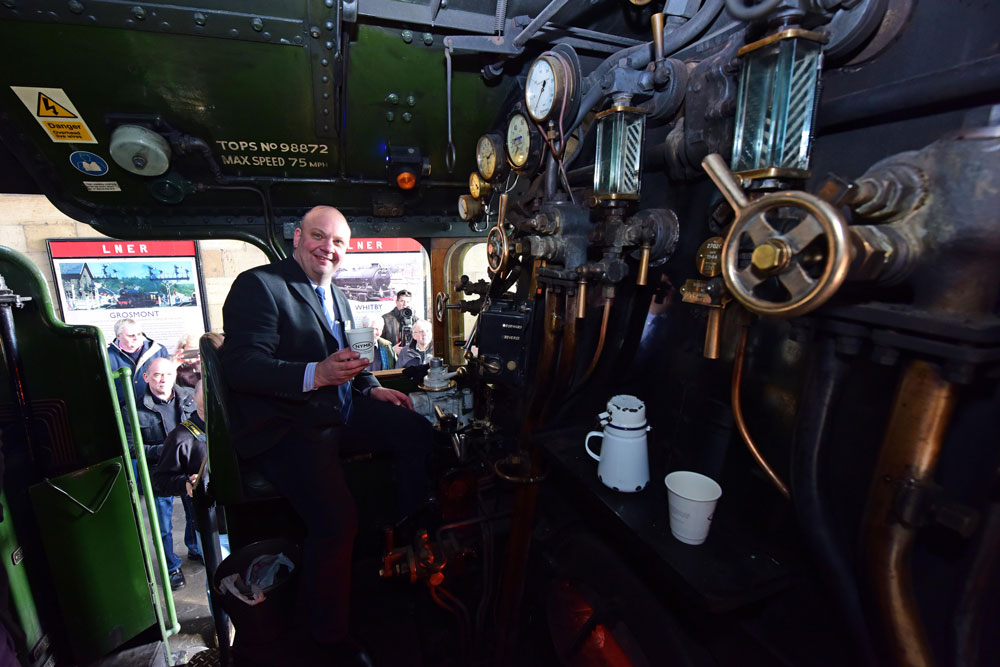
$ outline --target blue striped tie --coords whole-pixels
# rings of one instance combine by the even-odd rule
[[[345,345],[341,330],[338,322],[333,319],[326,307],[326,293],[324,287],[318,285],[315,290],[320,302],[322,311],[333,332],[339,348],[343,349]],[[346,382],[337,387],[342,407],[342,419],[346,423],[350,414],[352,405],[351,382]],[[331,305],[336,309],[336,302]]]

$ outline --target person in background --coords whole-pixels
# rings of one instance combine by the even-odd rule
[[[198,335],[190,333],[181,335],[174,352],[173,359],[178,364],[176,385],[191,388],[201,379],[201,363],[198,351]]]
[[[383,317],[376,314],[366,314],[362,320],[362,326],[373,328],[377,352],[374,361],[369,365],[368,370],[373,371],[394,369],[397,361],[397,356],[392,344],[386,339],[381,337],[384,322]]]
[[[170,358],[167,350],[160,344],[155,342],[144,334],[141,327],[134,319],[119,319],[114,326],[115,339],[110,343],[107,350],[111,372],[127,367],[132,371],[133,394],[137,403],[141,401],[146,389],[144,374],[150,362],[156,358]],[[116,380],[117,399],[126,423],[126,432],[129,432],[124,388],[120,381]]]
[[[203,386],[200,379],[193,389],[193,397],[196,411],[171,431],[164,442],[161,458],[151,476],[151,483],[155,493],[159,496],[178,496],[192,503],[196,483],[200,484],[203,490],[207,488],[208,478],[207,468],[202,474],[202,465],[207,457],[207,451],[204,416],[205,412]],[[223,558],[229,555],[228,535],[220,531],[220,544]],[[200,549],[202,536],[196,532],[195,538]],[[220,518],[225,515],[219,511]],[[199,474],[203,475],[199,483]],[[193,510],[188,516],[193,516]]]
[[[174,361],[166,358],[156,358],[149,365],[145,377],[148,387],[137,408],[138,422],[148,464],[151,470],[158,464],[167,435],[196,411],[192,389],[175,385],[176,373]],[[173,497],[156,496],[156,502],[160,533],[172,590],[177,590],[187,584],[181,568],[181,559],[173,551],[172,521]],[[189,550],[189,558],[201,562],[200,549],[193,534],[190,543],[186,542]],[[193,508],[189,513],[187,505],[184,512],[193,518]]]
[[[411,343],[402,349],[398,357],[397,366],[401,368],[429,364],[434,355],[432,324],[426,320],[418,320],[414,322],[412,330],[413,336]]]
[[[383,330],[385,339],[391,342],[394,348],[394,352],[398,355],[406,341],[403,341],[403,329],[406,318],[403,311],[409,309],[409,305],[411,298],[411,293],[407,290],[403,289],[398,291],[396,295],[395,308],[382,316],[384,324]],[[410,317],[412,322],[412,310]]]

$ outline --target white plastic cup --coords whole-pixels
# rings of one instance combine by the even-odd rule
[[[359,353],[361,357],[374,361],[375,347],[374,332],[374,328],[366,327],[361,328],[353,328],[346,331],[347,343],[353,350]]]
[[[722,490],[719,484],[709,477],[691,471],[676,471],[665,476],[665,484],[667,488],[670,526],[672,535],[681,542],[692,545],[700,545],[706,540],[717,503],[722,494]]]

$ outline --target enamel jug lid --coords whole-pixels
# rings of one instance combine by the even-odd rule
[[[636,397],[629,395],[615,395],[607,402],[607,411],[599,416],[602,422],[608,425],[626,429],[642,428],[646,426],[645,407],[644,403]]]

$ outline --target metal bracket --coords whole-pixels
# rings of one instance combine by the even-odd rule
[[[949,501],[944,498],[944,488],[930,481],[918,481],[908,478],[889,481],[898,485],[893,508],[893,517],[905,526],[912,528],[918,528],[933,522],[966,538],[970,537],[976,530],[979,520],[979,515],[977,511],[961,504]]]

